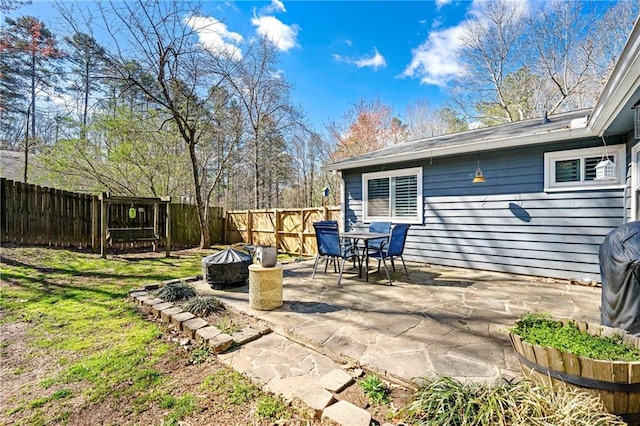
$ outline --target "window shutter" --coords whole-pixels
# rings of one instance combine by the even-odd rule
[[[394,199],[393,212],[392,216],[397,217],[413,217],[417,216],[417,178],[414,174],[409,176],[401,176],[393,178],[394,190]]]
[[[383,178],[381,179],[368,179],[368,216],[378,216],[389,217],[389,178]]]
[[[580,181],[580,159],[574,160],[556,161],[555,165],[556,177],[556,182],[573,182]],[[594,179],[595,177],[595,170],[594,172]]]

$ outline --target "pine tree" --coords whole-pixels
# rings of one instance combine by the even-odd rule
[[[11,95],[15,98],[22,96],[28,99],[28,103],[24,150],[25,156],[24,181],[27,182],[28,159],[29,149],[35,144],[36,116],[36,107],[37,93],[52,88],[58,77],[58,72],[53,61],[60,59],[64,56],[63,52],[58,48],[56,39],[41,21],[31,16],[24,16],[14,20],[6,17],[5,24],[0,33],[0,53],[11,65],[2,76],[3,88],[13,91]],[[12,77],[18,80],[24,77],[28,82],[29,91],[25,93],[23,89],[24,85],[10,83]]]

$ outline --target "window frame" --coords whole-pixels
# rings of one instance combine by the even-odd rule
[[[422,224],[423,218],[423,167],[416,167],[414,168],[400,169],[387,171],[367,173],[362,173],[362,202],[363,222],[367,223],[374,221],[390,221],[394,223],[399,223]],[[401,176],[416,176],[417,193],[416,212],[416,216],[406,217],[408,216],[392,216],[391,198],[390,196],[389,216],[371,216],[368,212],[368,181],[373,179],[392,178]],[[391,181],[389,186],[391,189]]]
[[[607,153],[613,160],[616,166],[616,178],[612,180],[584,180],[584,172],[585,174],[584,162],[585,158],[602,157],[605,148],[602,146],[569,150],[548,152],[544,152],[544,192],[576,191],[602,189],[619,189],[624,187],[626,175],[626,148],[624,144],[607,146]],[[555,178],[556,169],[555,164],[559,161],[567,161],[569,160],[580,160],[580,181],[562,182],[556,182]]]

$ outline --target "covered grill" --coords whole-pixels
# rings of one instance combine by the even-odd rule
[[[252,264],[252,256],[243,252],[232,248],[228,248],[218,253],[203,258],[202,262],[203,274],[204,280],[214,289],[221,289],[229,287],[240,286],[245,285],[249,275],[248,267]]]
[[[623,329],[633,335],[640,336],[640,221],[635,221],[621,226],[608,234],[600,247],[599,255],[602,283],[601,323],[606,326]]]

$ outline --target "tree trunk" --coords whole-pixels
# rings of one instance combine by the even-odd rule
[[[257,133],[254,139],[254,209],[260,208],[259,202],[260,200],[260,193],[259,180],[260,176],[259,171],[259,157],[258,140]]]
[[[192,169],[192,173],[194,181],[194,186],[200,231],[201,236],[200,241],[200,249],[209,248],[211,245],[206,205],[202,197],[202,187],[199,176],[198,167],[198,163],[194,143],[190,143],[188,146]]]

